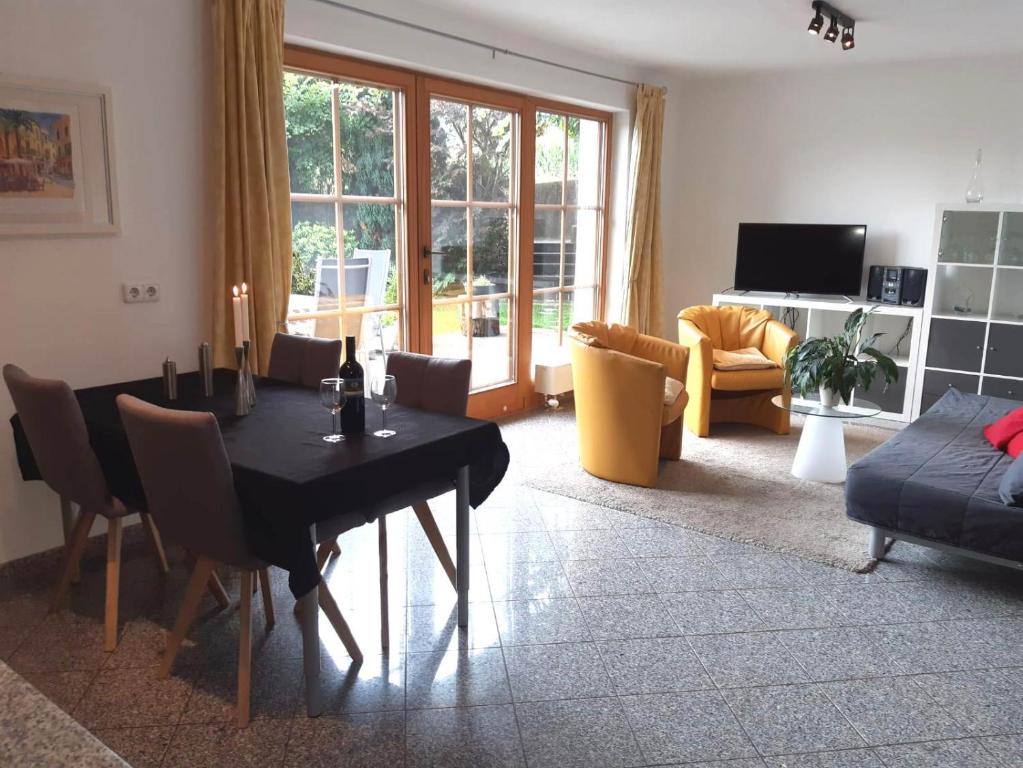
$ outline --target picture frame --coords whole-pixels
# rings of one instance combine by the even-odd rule
[[[111,91],[101,85],[29,78],[0,73],[0,237],[63,235],[105,235],[119,232],[119,223],[113,133]]]

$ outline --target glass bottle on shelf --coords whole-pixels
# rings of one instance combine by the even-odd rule
[[[982,176],[982,150],[978,149],[976,153],[976,158],[973,172],[965,194],[965,199],[968,204],[979,203],[983,201],[984,195]]]

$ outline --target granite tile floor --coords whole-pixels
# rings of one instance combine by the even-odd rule
[[[288,766],[597,768],[689,765],[726,768],[874,768],[1023,766],[1023,574],[901,543],[872,575],[859,575],[721,540],[615,510],[534,491],[511,480],[474,515],[470,629],[456,628],[454,593],[413,515],[389,517],[390,650],[381,652],[376,526],[367,526],[342,536],[342,556],[328,567],[329,583],[367,657],[354,668],[325,621],[321,621],[327,712],[315,720],[304,716],[300,634],[283,572],[274,571],[277,626],[266,634],[259,600],[254,619],[252,725],[241,732],[231,722],[236,674],[237,613],[207,601],[171,678],[162,682],[154,676],[165,632],[172,622],[188,575],[177,551],[171,576],[160,578],[143,542],[129,545],[123,578],[120,648],[110,655],[102,652],[103,558],[88,559],[69,608],[53,616],[45,612],[53,570],[5,576],[0,586],[0,657],[135,766]],[[453,542],[453,499],[433,505],[446,537]]]

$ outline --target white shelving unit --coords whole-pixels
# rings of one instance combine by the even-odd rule
[[[921,369],[920,345],[924,312],[923,308],[871,302],[850,302],[842,300],[789,297],[773,294],[728,294],[714,294],[712,301],[714,305],[743,305],[771,311],[775,319],[782,320],[786,309],[794,309],[797,314],[794,327],[801,339],[836,335],[842,332],[845,321],[852,312],[859,308],[872,311],[864,333],[881,332],[886,333],[879,343],[879,349],[892,357],[899,369],[899,380],[886,390],[880,375],[871,388],[859,396],[879,404],[884,409],[878,418],[902,422],[909,422],[913,416],[917,372]],[[891,348],[905,332],[905,336],[897,352]],[[854,394],[851,406],[855,407],[858,392]],[[808,402],[796,397],[795,402]]]
[[[936,210],[930,296],[923,331],[923,366],[914,391],[914,417],[925,410],[951,386],[969,392],[1023,400],[1023,206],[1002,204],[940,204]]]

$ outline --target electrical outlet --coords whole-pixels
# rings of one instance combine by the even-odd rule
[[[160,300],[160,291],[159,284],[153,283],[138,283],[130,284],[126,283],[122,285],[122,298],[125,303],[134,303],[155,302]]]

